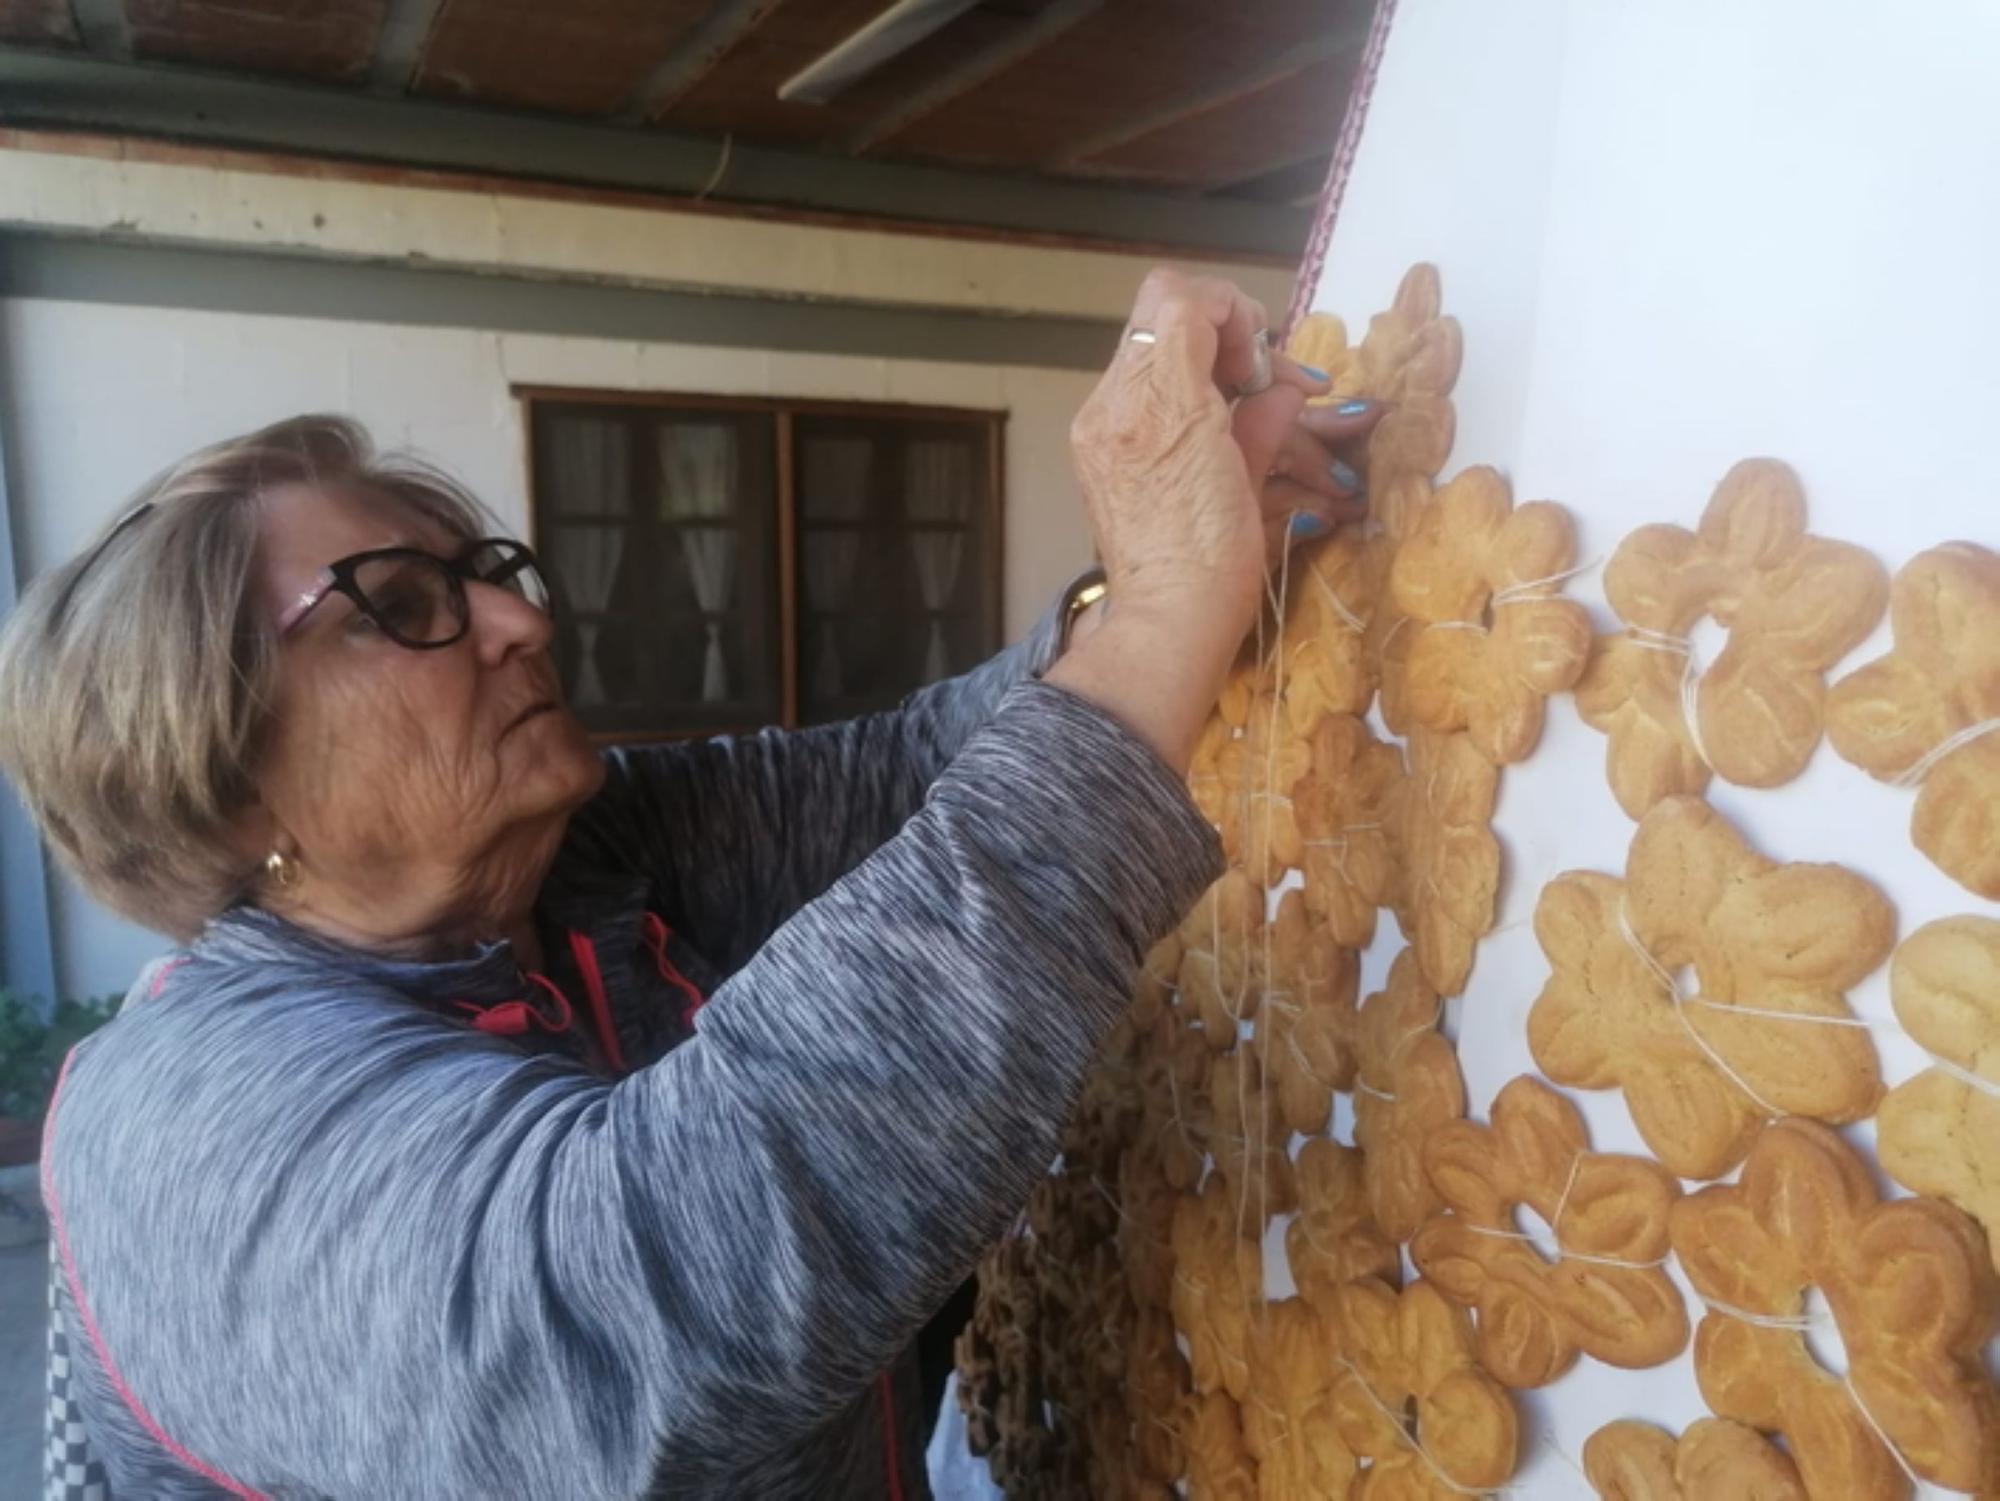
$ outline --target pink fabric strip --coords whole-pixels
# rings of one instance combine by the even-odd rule
[[[47,1116],[41,1168],[42,1189],[56,1239],[65,1282],[80,1319],[104,1371],[122,1402],[145,1429],[174,1459],[235,1497],[265,1501],[264,1494],[236,1481],[202,1461],[170,1437],[131,1391],[111,1354],[82,1291],[65,1222],[53,1184],[52,1169],[55,1117],[74,1057],[74,1050],[65,1058]]]
[[[1312,233],[1304,255],[1282,331],[1286,340],[1309,310],[1324,266],[1335,225],[1358,149],[1396,7],[1396,0],[1378,0],[1369,35],[1351,92],[1327,178],[1316,207]]]

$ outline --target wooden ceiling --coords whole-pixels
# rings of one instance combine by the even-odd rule
[[[0,42],[97,57],[289,78],[371,94],[481,103],[645,130],[656,128],[884,161],[910,161],[1289,204],[1309,198],[1322,178],[1366,33],[1372,0],[983,0],[822,105],[781,101],[777,87],[886,10],[891,0],[0,0]]]

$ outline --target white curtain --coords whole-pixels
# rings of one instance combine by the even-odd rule
[[[739,454],[735,429],[726,423],[678,423],[663,427],[658,434],[661,515],[679,528],[684,553],[700,609],[714,615],[730,607],[739,533],[729,520],[735,508],[738,482]],[[731,695],[720,620],[707,620],[701,701],[721,702]]]
[[[905,495],[908,520],[919,523],[964,523],[969,516],[973,497],[972,450],[968,445],[956,441],[924,440],[909,443],[905,457]],[[940,612],[947,608],[955,591],[963,561],[966,533],[956,530],[920,530],[912,533],[911,542],[923,602],[930,615],[924,680],[937,681],[950,675],[950,666]]]
[[[546,460],[552,488],[551,509],[555,519],[575,515],[629,516],[632,502],[630,429],[622,420],[575,416],[552,421],[546,433]],[[607,609],[627,533],[618,525],[568,525],[551,528],[547,560],[566,602],[576,611],[595,612]],[[595,659],[601,622],[572,617],[579,648],[577,675],[571,691],[578,705],[594,705],[608,701]]]
[[[809,530],[803,546],[807,605],[816,618],[809,676],[811,697],[823,703],[840,697],[844,690],[844,669],[839,650],[838,623],[834,616],[849,605],[857,575],[863,534],[857,530],[814,528]],[[865,437],[809,437],[801,444],[800,507],[807,521],[859,522],[867,517],[869,476],[874,444]]]

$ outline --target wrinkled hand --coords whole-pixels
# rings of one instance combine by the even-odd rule
[[[1160,270],[1147,277],[1117,356],[1071,428],[1090,523],[1119,610],[1166,609],[1181,619],[1184,631],[1209,630],[1239,642],[1253,618],[1267,565],[1276,560],[1294,515],[1305,533],[1360,514],[1354,452],[1380,414],[1375,409],[1305,408],[1306,396],[1325,389],[1324,377],[1279,354],[1269,355],[1273,384],[1232,406],[1230,397],[1253,373],[1267,319],[1262,306],[1225,281]],[[1155,342],[1134,342],[1131,330],[1150,330]]]
[[[1112,708],[1181,766],[1227,668],[1258,610],[1266,568],[1295,513],[1327,523],[1359,512],[1352,470],[1335,468],[1334,452],[1364,437],[1375,414],[1337,409],[1301,417],[1307,396],[1325,390],[1325,378],[1280,354],[1269,354],[1270,387],[1233,405],[1230,398],[1258,367],[1268,319],[1261,305],[1224,281],[1160,269],[1146,278],[1118,353],[1071,428],[1088,517],[1107,576],[1112,613],[1083,649],[1069,654],[1050,677]]]

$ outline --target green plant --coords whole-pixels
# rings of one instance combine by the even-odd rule
[[[29,1000],[0,989],[0,1118],[39,1120],[48,1105],[58,1073],[69,1050],[115,1014],[119,1001],[117,996],[58,1001],[46,1021]]]

